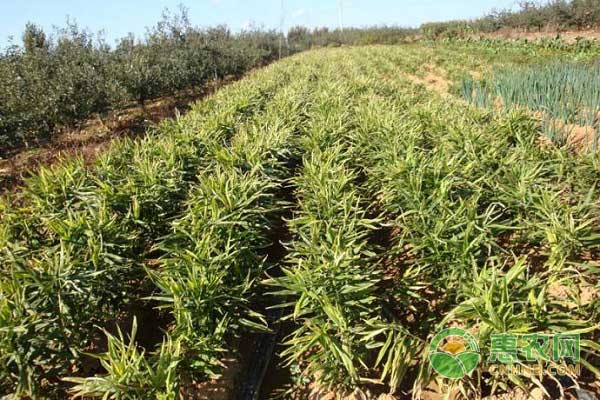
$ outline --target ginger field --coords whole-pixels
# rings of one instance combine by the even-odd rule
[[[599,77],[591,54],[513,46],[415,44],[318,49],[298,54],[258,70],[193,106],[188,114],[163,123],[141,140],[120,139],[91,166],[76,158],[38,172],[18,192],[5,195],[0,205],[0,394],[12,398],[59,398],[150,399],[259,398],[240,395],[254,340],[275,338],[274,350],[261,355],[272,360],[266,375],[279,368],[290,375],[273,393],[262,393],[260,398],[335,399],[471,399],[582,398],[600,391],[600,225],[600,158],[594,149],[598,84],[586,85],[584,79]],[[569,114],[546,114],[554,100],[530,104],[505,85],[522,86],[533,79],[530,69],[547,62],[576,65],[572,74],[550,69],[545,79],[576,77],[579,88],[591,88],[577,103],[567,99]],[[445,328],[458,328],[475,338],[478,361],[459,378],[447,378],[432,366],[432,338]],[[515,364],[544,367],[531,374],[504,374],[490,366],[498,354],[498,337],[525,337],[577,336],[578,353],[554,357],[550,348],[539,341],[537,358],[529,360],[531,351],[502,341]],[[210,388],[228,375],[232,358],[238,372],[217,397]],[[569,141],[567,125],[578,125],[579,140],[590,139],[587,147]],[[446,357],[455,357],[466,345],[455,341],[446,346]],[[524,69],[520,80],[506,74]]]

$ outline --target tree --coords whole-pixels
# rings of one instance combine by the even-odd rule
[[[27,23],[22,37],[23,41],[23,45],[26,53],[30,54],[36,51],[36,49],[48,49],[48,45],[46,36],[42,28],[32,23]]]

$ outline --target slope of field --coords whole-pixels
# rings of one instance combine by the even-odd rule
[[[89,168],[79,159],[46,169],[28,180],[23,191],[4,198],[0,207],[0,395],[51,398],[70,396],[130,399],[207,398],[205,382],[219,378],[225,359],[237,356],[243,346],[239,338],[274,329],[273,309],[278,309],[288,333],[282,342],[283,356],[294,375],[292,392],[299,398],[332,398],[354,394],[355,398],[431,398],[436,393],[469,399],[537,391],[555,398],[576,388],[598,390],[599,283],[600,205],[596,188],[600,174],[600,157],[590,153],[576,155],[566,147],[540,146],[541,123],[526,111],[478,108],[414,81],[416,76],[427,82],[426,57],[448,72],[486,61],[467,52],[437,54],[424,47],[375,46],[311,51],[271,65],[194,106],[187,115],[165,123],[143,140],[119,140]],[[489,357],[492,335],[503,333],[581,333],[581,376],[506,376],[489,373],[483,362],[471,375],[454,381],[433,372],[427,359],[429,342],[435,333],[450,326],[463,328],[476,336],[483,360]]]

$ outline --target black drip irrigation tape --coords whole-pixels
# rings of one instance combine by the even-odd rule
[[[267,314],[267,318],[273,328],[273,333],[266,333],[258,334],[253,343],[254,347],[249,355],[249,363],[246,365],[247,371],[241,385],[239,396],[236,398],[242,400],[259,400],[261,395],[261,391],[264,380],[271,363],[274,358],[275,349],[280,336],[280,325],[279,321],[283,313],[279,309],[278,311]]]
[[[279,366],[275,364],[278,358],[275,352],[277,346],[282,336],[282,324],[283,310],[279,308],[275,309],[271,308],[275,298],[267,295],[262,296],[267,304],[263,304],[264,313],[272,332],[268,333],[257,333],[248,338],[248,350],[245,357],[247,360],[245,364],[246,371],[242,378],[239,391],[236,400],[262,400],[269,393],[263,393],[263,385],[268,372],[273,374],[282,375],[278,370]],[[272,260],[275,267],[270,273],[274,276],[282,275],[281,266],[287,255],[287,250],[283,243],[290,241],[291,235],[285,221],[292,217],[292,207],[286,207],[284,212],[276,226],[271,232],[272,246],[267,250],[268,256]],[[289,204],[296,204],[293,192],[293,187],[286,185],[280,189],[279,197]],[[274,383],[272,377],[267,377],[269,385],[275,384],[279,386],[286,384],[277,375]],[[295,171],[297,167],[297,162],[291,161],[290,169]]]

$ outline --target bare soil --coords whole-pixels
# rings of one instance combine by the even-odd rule
[[[201,400],[232,400],[234,395],[235,389],[239,384],[240,376],[244,368],[243,362],[237,357],[233,357],[222,360],[224,367],[219,378],[196,384],[192,384],[184,385],[185,387],[182,394],[185,398]]]
[[[452,82],[447,78],[446,73],[438,68],[431,66],[425,66],[425,73],[422,77],[417,75],[405,74],[406,78],[412,82],[412,83],[425,86],[426,88],[439,94],[443,96],[450,96],[449,92]]]

